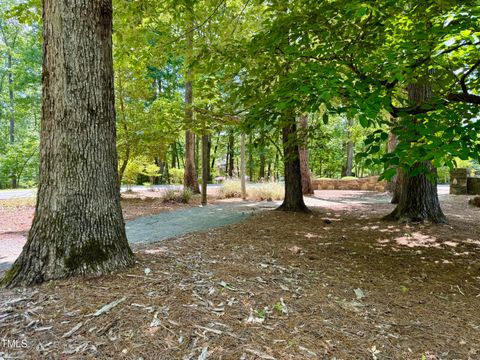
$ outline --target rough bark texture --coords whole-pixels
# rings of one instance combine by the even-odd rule
[[[303,199],[302,185],[300,168],[299,151],[297,139],[296,126],[295,122],[289,124],[285,124],[282,129],[282,138],[284,150],[285,195],[284,201],[278,210],[298,212],[304,212],[308,211]]]
[[[424,161],[415,164],[408,169],[400,172],[397,181],[397,188],[401,184],[397,207],[386,219],[414,221],[430,221],[434,223],[446,223],[446,218],[441,209],[437,191],[437,172],[430,162]],[[407,88],[410,102],[417,105],[427,102],[431,97],[431,86],[427,81],[415,84],[410,84]],[[430,175],[430,180],[425,173],[414,176],[411,174],[420,167],[425,168]]]
[[[188,129],[185,134],[185,142],[184,187],[190,189],[193,193],[198,194],[200,193],[195,163],[195,135],[192,130]],[[193,72],[189,66],[186,71],[185,94],[185,119],[187,126],[193,126],[193,111],[192,107],[193,103]],[[186,54],[189,61],[193,47],[193,31],[188,31],[186,38]]]
[[[353,119],[348,119],[347,124],[347,140],[348,138],[346,145],[346,162],[342,176],[351,176],[353,175],[352,171],[353,167],[354,147],[354,143],[352,137],[351,129],[353,125]]]
[[[40,155],[40,178],[35,215],[25,248],[2,282],[8,286],[28,285],[75,275],[100,275],[121,267],[133,265],[134,259],[127,242],[122,214],[117,177],[117,168],[111,32],[112,28],[112,0],[44,0],[43,7],[44,59],[43,66],[43,92]]]
[[[428,168],[432,175],[436,176],[436,170],[429,162],[417,163],[406,172],[399,184],[403,185],[398,204],[394,211],[385,218],[389,220],[424,221],[426,220],[435,223],[446,223],[446,218],[441,209],[437,192],[437,182],[431,180],[424,174],[414,176],[410,176],[410,173],[420,166]]]
[[[301,139],[300,138],[299,155],[300,167],[302,187],[302,191],[304,195],[310,195],[314,194],[314,190],[313,185],[311,178],[311,173],[309,168],[309,164],[308,145],[307,147],[308,139],[308,133],[307,135],[308,127],[308,114],[302,114],[299,118],[299,128],[301,131],[299,132]]]

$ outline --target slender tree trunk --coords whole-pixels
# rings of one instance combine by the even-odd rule
[[[274,173],[275,181],[279,181],[279,154],[280,153],[276,152],[275,157],[274,169]]]
[[[437,171],[429,161],[425,161],[416,163],[404,172],[397,182],[397,187],[401,184],[398,204],[393,212],[387,216],[386,219],[395,220],[420,221],[430,221],[434,223],[446,223],[446,218],[441,209],[437,191]],[[409,99],[412,104],[421,104],[427,101],[431,98],[431,86],[427,81],[422,83],[412,84],[408,85],[408,91]],[[423,168],[425,171],[417,175],[412,176],[418,168]],[[426,175],[429,174],[430,178]]]
[[[259,178],[260,182],[265,180],[265,166],[266,162],[265,149],[265,136],[266,135],[262,134],[260,140],[260,146],[259,165]]]
[[[192,57],[193,47],[193,30],[190,28],[186,35],[186,60],[187,66],[185,88],[185,121],[188,129],[186,130],[185,139],[185,164],[184,183],[184,187],[189,188],[192,192],[196,194],[200,193],[195,163],[195,135],[191,129],[193,125],[193,72],[190,63]],[[189,12],[193,13],[193,9],[188,9]],[[193,19],[190,24],[193,29]],[[193,18],[193,14],[191,14],[192,18]]]
[[[171,167],[172,169],[177,167],[177,157],[178,157],[177,153],[176,142],[173,142],[171,145]]]
[[[396,175],[389,181],[387,185],[387,189],[392,195],[391,204],[398,204],[401,196],[402,184],[404,174],[401,168],[397,168]],[[389,134],[387,146],[387,152],[392,153],[395,149],[398,142],[396,137],[391,131]]]
[[[118,173],[118,182],[119,186],[121,185],[124,173],[125,173],[126,168],[128,165],[130,154],[130,149],[127,144],[127,146],[125,156],[122,161]]]
[[[259,165],[259,179],[260,181],[264,181],[265,179],[265,169],[266,159],[265,154],[263,151],[263,149],[261,149],[260,156],[259,155],[260,160]]]
[[[228,175],[229,177],[233,177],[234,171],[234,147],[235,143],[234,138],[234,133],[233,128],[230,132],[229,137],[228,150],[229,148],[228,161]]]
[[[77,275],[100,275],[135,263],[126,238],[117,179],[117,160],[115,140],[115,114],[113,80],[112,43],[112,5],[110,0],[43,0],[43,33],[44,37],[43,89],[40,155],[40,179],[35,216],[27,241],[20,256],[1,282],[10,287],[40,283],[45,281]]]
[[[11,52],[9,52],[7,61],[8,71],[8,87],[10,106],[9,134],[9,140],[11,145],[13,145],[15,141],[15,108],[14,95],[13,80],[12,57]],[[18,186],[17,181],[17,174],[11,173],[11,186],[14,190]]]
[[[220,139],[220,135],[218,135],[217,138],[214,148],[211,162],[210,173],[210,178],[211,176],[211,175],[214,170],[217,153],[219,143]]]
[[[253,137],[251,133],[249,136],[249,144],[248,148],[249,156],[249,165],[248,163],[249,171],[249,181],[252,182],[254,181],[254,169],[253,150]]]
[[[241,143],[240,164],[240,172],[241,186],[242,200],[246,200],[247,196],[246,187],[246,181],[245,176],[246,178],[245,149],[245,134],[241,133]]]
[[[308,209],[305,204],[303,198],[299,152],[295,121],[291,123],[284,124],[282,130],[282,136],[284,151],[284,162],[285,184],[285,198],[278,210],[298,212],[306,212]]]
[[[207,160],[206,164],[207,170],[207,180],[210,184],[212,181],[212,175],[210,167],[211,152],[212,144],[212,135],[210,134],[208,134],[207,145],[208,149],[207,154]]]
[[[207,187],[209,175],[210,153],[210,137],[207,133],[202,136],[202,193],[202,205],[207,205]]]
[[[300,167],[302,186],[302,191],[304,195],[310,195],[314,194],[313,183],[312,185],[311,174],[309,167],[308,140],[308,114],[302,114],[299,118],[298,124],[300,129],[299,134],[300,139],[299,154]]]
[[[121,164],[118,174],[118,183],[120,187],[122,180],[127,166],[130,159],[130,149],[129,132],[126,115],[124,100],[123,84],[122,79],[122,74],[120,73],[117,78],[118,78],[118,97],[120,108],[121,115],[119,118],[125,134],[125,156]]]
[[[352,119],[348,119],[347,124],[347,134],[346,155],[346,162],[344,170],[342,176],[352,176],[353,163],[354,151],[354,144],[352,136],[352,132],[351,130],[353,125],[353,121]]]

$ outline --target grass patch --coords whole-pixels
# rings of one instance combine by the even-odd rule
[[[36,198],[34,197],[27,197],[23,198],[19,198],[0,200],[0,208],[3,209],[13,209],[21,207],[26,207],[35,206],[36,202]]]
[[[247,185],[247,198],[257,201],[261,201],[268,200],[266,201],[281,200],[284,198],[284,186],[282,183],[272,182],[265,183],[252,185]],[[239,198],[242,196],[241,189],[241,184],[240,180],[229,179],[224,182],[221,187],[219,191],[220,196],[224,198]]]

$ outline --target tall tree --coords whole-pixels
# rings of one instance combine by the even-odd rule
[[[186,62],[185,103],[185,122],[187,128],[185,134],[185,161],[184,186],[196,194],[200,193],[195,163],[195,134],[192,129],[193,125],[193,71],[191,66],[193,47],[194,28],[193,13],[193,5],[189,1],[189,6],[187,10],[189,17],[188,29],[186,35]]]
[[[282,138],[284,150],[284,164],[285,186],[285,195],[284,200],[278,210],[297,212],[304,212],[308,211],[303,199],[302,185],[298,143],[297,134],[297,127],[295,121],[285,121],[282,127]]]
[[[417,162],[405,169],[401,169],[401,176],[398,177],[396,186],[400,187],[398,197],[398,203],[393,212],[386,217],[386,219],[401,220],[422,221],[427,220],[436,223],[446,223],[446,218],[441,209],[437,191],[437,174],[436,170],[429,160],[428,161]],[[408,97],[413,106],[420,106],[426,103],[431,99],[432,93],[432,85],[427,81],[408,85]],[[421,134],[415,134],[415,138],[411,141],[417,141]],[[413,122],[418,121],[413,117]]]
[[[20,256],[1,282],[10,287],[40,283],[45,281],[77,275],[100,275],[121,267],[133,265],[134,259],[126,238],[124,222],[122,215],[117,177],[117,161],[115,141],[115,114],[112,51],[112,0],[45,0],[43,4],[43,26],[44,46],[42,114],[40,151],[41,155],[40,178],[35,216],[27,241]]]
[[[300,167],[302,186],[302,191],[304,195],[309,195],[314,194],[314,190],[309,165],[308,142],[308,113],[300,114],[298,123],[299,127],[300,144],[299,149],[299,155]]]
[[[347,128],[346,133],[347,137],[346,148],[346,162],[345,166],[343,170],[342,176],[352,176],[353,165],[354,151],[354,143],[352,133],[353,121],[350,117],[347,121]]]

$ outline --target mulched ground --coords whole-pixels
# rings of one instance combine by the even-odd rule
[[[242,223],[203,233],[190,235],[136,248],[138,264],[133,268],[100,278],[55,281],[30,290],[3,291],[0,295],[0,340],[26,340],[26,347],[15,349],[0,345],[0,358],[7,354],[26,359],[332,359],[428,359],[480,359],[480,210],[466,206],[466,197],[451,197],[442,205],[450,220],[450,225],[402,224],[379,221],[393,207],[383,204],[364,204],[315,209],[311,214],[292,214],[266,210]],[[104,306],[113,303],[112,308],[105,312]]]

